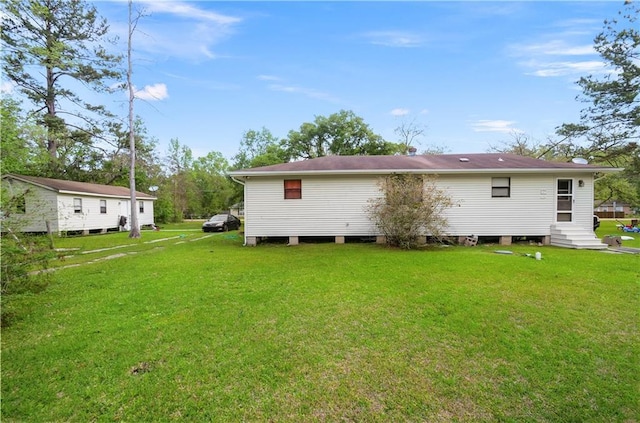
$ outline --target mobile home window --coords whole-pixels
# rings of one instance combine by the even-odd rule
[[[15,213],[18,214],[25,214],[26,212],[26,202],[25,195],[20,195],[16,197],[15,198]]]
[[[141,201],[139,203],[139,213],[144,213],[144,203],[145,202]]]
[[[284,180],[284,199],[302,199],[302,191],[301,180]]]
[[[106,214],[107,212],[107,205],[106,200],[100,200],[100,213],[102,214]]]
[[[492,197],[510,197],[510,177],[493,177],[492,180]]]
[[[82,213],[82,199],[80,198],[75,198],[73,199],[74,213]]]

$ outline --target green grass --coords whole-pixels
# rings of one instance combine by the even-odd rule
[[[622,222],[622,224],[629,225],[631,220],[627,218],[628,219],[620,219],[616,220],[612,219],[602,219],[600,228],[596,229],[596,235],[601,238],[607,235],[624,236],[622,235],[630,236],[634,238],[633,240],[623,240],[622,245],[626,247],[640,248],[640,233],[623,232],[616,226],[621,224],[618,222]]]
[[[242,247],[242,240],[235,232],[204,237],[195,231],[182,238],[128,247],[133,254],[54,272],[54,283],[41,294],[15,296],[7,303],[16,319],[2,331],[2,421],[443,421],[619,422],[639,420],[640,353],[638,328],[640,257],[546,247],[512,246],[513,255],[496,254],[493,247],[456,247],[404,252],[370,244],[262,245],[254,248]],[[98,236],[117,244],[124,241],[121,234]],[[523,256],[541,250],[544,259],[539,261]],[[144,232],[142,240],[164,234]]]

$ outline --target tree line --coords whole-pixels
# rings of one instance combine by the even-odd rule
[[[397,141],[389,141],[374,132],[366,122],[352,111],[342,110],[328,116],[317,116],[280,140],[266,128],[248,130],[240,136],[238,153],[229,160],[215,150],[202,157],[194,157],[190,148],[176,139],[171,140],[166,154],[158,153],[158,140],[151,135],[142,118],[135,119],[132,125],[100,104],[90,104],[73,88],[80,84],[102,94],[116,87],[127,88],[122,55],[109,52],[115,41],[109,35],[109,26],[92,4],[79,0],[2,0],[4,8],[2,35],[2,70],[20,96],[3,94],[1,98],[1,174],[14,173],[124,186],[129,186],[130,135],[133,131],[135,146],[135,185],[140,192],[157,187],[156,217],[159,222],[179,221],[191,217],[205,217],[242,201],[242,187],[227,177],[228,170],[274,164],[329,155],[358,155],[403,154],[423,137],[423,127],[413,121],[403,122],[396,129]],[[638,6],[626,1],[618,16],[605,21],[603,31],[594,39],[594,47],[609,70],[604,76],[588,75],[577,81],[583,93],[576,99],[585,104],[579,122],[562,124],[554,136],[544,141],[536,141],[524,134],[513,134],[513,139],[491,149],[551,160],[568,161],[576,157],[584,157],[592,163],[625,168],[624,172],[607,176],[598,182],[596,197],[603,201],[612,199],[640,206],[640,150],[638,143],[640,120],[640,36],[637,24]],[[421,153],[443,152],[444,148],[425,148]]]

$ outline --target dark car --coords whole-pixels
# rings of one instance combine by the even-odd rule
[[[239,229],[241,225],[241,221],[236,216],[229,214],[217,214],[212,217],[202,225],[202,230],[205,232],[213,232],[218,231],[225,232],[231,230],[235,230]]]
[[[599,216],[595,215],[593,215],[593,230],[595,231],[600,225],[600,220]]]

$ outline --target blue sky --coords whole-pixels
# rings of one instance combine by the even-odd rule
[[[593,2],[482,1],[460,2],[215,2],[205,1],[187,2],[154,0],[133,2],[136,9],[145,11],[134,37],[134,79],[139,99],[134,110],[144,119],[150,135],[159,140],[158,150],[164,154],[171,137],[190,147],[196,157],[216,150],[231,160],[245,131],[265,127],[280,139],[318,115],[327,116],[342,109],[352,110],[388,141],[398,141],[393,131],[404,120],[425,127],[418,150],[436,145],[452,153],[477,153],[513,139],[512,133],[520,133],[543,142],[563,122],[576,122],[584,105],[575,100],[580,91],[575,82],[582,76],[603,74],[608,71],[593,49],[593,39],[603,29],[603,20],[614,18],[623,7],[623,1]],[[94,2],[124,44],[126,40],[127,2]],[[121,100],[115,111],[126,115],[126,107]]]

